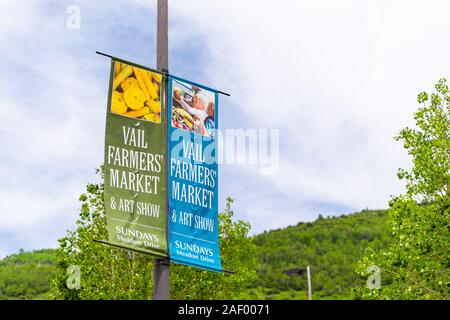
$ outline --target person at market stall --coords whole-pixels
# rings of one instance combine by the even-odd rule
[[[194,132],[196,132],[205,136],[214,137],[214,130],[215,126],[214,117],[214,103],[210,102],[208,105],[206,114],[208,115],[202,120],[198,117],[194,116],[195,121],[194,126]]]
[[[193,100],[193,105],[192,107],[185,101],[184,96],[180,96],[178,95],[179,100],[177,100],[184,109],[190,114],[199,118],[203,121],[207,116],[207,107],[209,102],[208,101],[207,97],[203,94],[202,93],[198,93],[194,95]]]
[[[194,95],[193,100],[193,104],[192,108],[185,100],[184,97],[179,95],[179,93],[175,92],[174,97],[180,104],[188,113],[192,115],[195,121],[194,126],[194,132],[207,136],[210,136],[214,127],[214,104],[209,102],[206,96],[202,93],[198,93]]]
[[[214,117],[215,115],[215,109],[214,104],[215,103],[211,102],[208,105],[207,110],[207,114],[206,118],[202,121],[204,135],[214,137],[215,121]]]

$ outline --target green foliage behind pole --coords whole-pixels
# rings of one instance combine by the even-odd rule
[[[398,177],[406,182],[406,194],[395,197],[390,201],[389,220],[394,242],[387,249],[378,251],[372,250],[360,262],[358,269],[361,275],[365,275],[368,266],[375,265],[381,268],[382,285],[380,289],[359,288],[363,298],[382,299],[448,299],[450,287],[450,195],[449,187],[450,175],[450,97],[448,86],[445,79],[441,79],[435,86],[436,92],[429,94],[423,92],[418,95],[418,102],[423,105],[415,113],[416,128],[404,128],[395,139],[401,141],[411,157],[413,166],[411,170],[398,169]]]
[[[80,200],[82,204],[76,230],[67,232],[67,236],[59,240],[60,246],[57,250],[57,274],[53,282],[52,292],[55,299],[151,299],[153,294],[153,257],[116,248],[101,244],[94,241],[107,239],[104,210],[103,184],[88,184],[86,193],[80,196]],[[228,198],[225,212],[219,215],[219,227],[221,252],[224,268],[235,272],[234,274],[214,273],[180,265],[171,265],[171,299],[223,299],[246,298],[245,287],[256,278],[255,257],[255,246],[247,236],[250,227],[248,223],[242,221],[232,222],[233,213],[231,209],[232,199]],[[80,269],[80,284],[78,289],[70,285],[75,275],[67,271],[72,264]]]

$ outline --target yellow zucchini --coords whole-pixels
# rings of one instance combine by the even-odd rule
[[[115,76],[116,76],[120,73],[121,69],[121,63],[117,61],[116,61],[114,65],[115,69]]]
[[[152,112],[155,113],[160,113],[161,109],[161,106],[160,101],[156,101],[151,99],[152,100],[147,101],[147,104]]]
[[[149,121],[155,122],[155,114],[151,113],[150,113],[146,115],[144,115],[144,119],[148,120]]]
[[[153,78],[157,83],[161,83],[162,77],[162,75],[157,73],[152,73],[152,76]]]
[[[150,72],[144,71],[141,73],[146,87],[151,98],[154,99],[158,99],[158,94],[155,89],[152,83],[152,76]]]
[[[129,117],[138,118],[146,115],[150,113],[150,111],[148,107],[144,107],[138,110],[126,112],[124,115]]]
[[[126,67],[121,70],[119,74],[115,77],[113,84],[113,90],[115,90],[121,83],[124,80],[132,74],[133,70],[131,66],[127,65]]]
[[[133,70],[135,74],[139,86],[144,93],[145,97],[145,100],[149,101],[151,99],[147,89],[144,82],[141,71],[137,68],[133,67]]]
[[[155,89],[158,95],[159,91],[159,87],[160,88],[158,83],[154,81],[152,81],[153,86]]]

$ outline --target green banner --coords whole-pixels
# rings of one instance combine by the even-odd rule
[[[106,124],[104,173],[106,217],[109,242],[116,245],[162,257],[167,257],[166,220],[166,181],[165,174],[166,168],[164,156],[165,126],[165,113],[161,111],[161,102],[160,95],[163,90],[164,82],[161,74],[156,73],[128,64],[113,60],[112,63]]]

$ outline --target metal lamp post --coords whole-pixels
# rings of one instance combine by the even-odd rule
[[[312,300],[312,288],[311,283],[310,266],[305,267],[307,268],[298,268],[290,269],[283,272],[289,276],[303,276],[306,272],[307,276],[308,294],[308,300]]]

